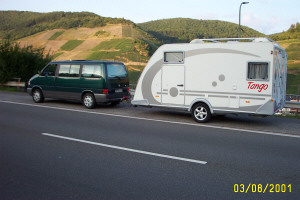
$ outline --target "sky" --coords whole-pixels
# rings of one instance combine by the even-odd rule
[[[219,20],[232,22],[238,24],[239,20],[239,8],[242,1],[238,0],[0,0],[0,10],[9,10],[28,11],[41,12],[64,11],[76,12],[85,11],[92,12],[105,17],[115,17],[128,19],[136,23],[140,23],[154,20],[180,17],[187,18],[209,20]],[[300,21],[300,0],[248,0],[249,4],[242,5],[241,20],[241,24],[259,31],[266,34],[278,33],[287,30],[293,24]]]

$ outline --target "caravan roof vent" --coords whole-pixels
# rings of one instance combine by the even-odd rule
[[[195,39],[190,42],[191,43],[204,44],[205,42],[201,39]]]
[[[269,42],[271,41],[267,38],[254,38],[253,42]]]

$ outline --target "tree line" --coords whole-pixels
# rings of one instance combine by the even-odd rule
[[[189,42],[194,39],[219,38],[233,38],[237,37],[238,31],[238,25],[233,23],[223,21],[215,20],[200,20],[184,18],[174,18],[172,19],[168,19],[152,21],[144,23],[137,24],[140,28],[149,33],[155,36],[159,40],[163,43],[170,43]],[[262,37],[266,35],[247,27],[242,26],[242,37]]]
[[[288,30],[286,31],[284,31],[280,33],[274,34],[270,36],[272,39],[277,41],[279,40],[296,39],[300,39],[300,24],[298,21],[296,24],[292,24]]]

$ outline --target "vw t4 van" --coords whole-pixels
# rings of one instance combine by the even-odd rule
[[[123,100],[128,98],[129,94],[129,82],[128,73],[124,64],[120,62],[102,61],[54,61],[46,65],[40,73],[32,77],[29,81],[27,91],[33,98],[34,102],[39,103],[43,102],[45,98],[52,98],[70,100],[80,100],[86,108],[93,108],[98,103],[109,103],[113,105],[119,104]]]

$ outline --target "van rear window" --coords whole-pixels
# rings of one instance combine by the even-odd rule
[[[112,63],[114,64],[107,64],[107,73],[109,78],[113,78],[118,77],[116,78],[123,77],[127,77],[128,74],[127,73],[126,67],[122,64],[118,64]]]

